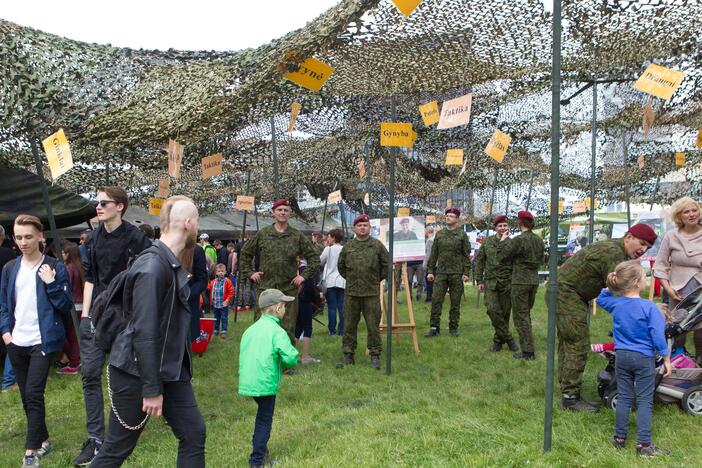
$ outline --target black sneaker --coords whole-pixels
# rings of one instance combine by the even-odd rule
[[[430,330],[423,336],[428,338],[437,336],[441,333],[440,332],[439,328],[435,327],[431,327]]]
[[[613,446],[617,449],[624,449],[626,445],[626,439],[625,437],[621,437],[614,435],[612,438],[611,442]]]
[[[514,339],[511,339],[506,343],[510,351],[515,352],[519,351],[518,350],[518,347]]]
[[[517,352],[513,354],[513,358],[520,360],[535,360],[535,354],[532,352]]]
[[[658,455],[670,455],[670,450],[659,448],[652,443],[648,445],[637,444],[636,451],[637,455],[647,457],[654,457]]]
[[[450,328],[449,333],[452,337],[458,337],[459,335],[457,329],[451,329]]]
[[[373,369],[380,370],[380,360],[379,356],[375,355],[371,355],[371,366]]]
[[[494,342],[493,343],[490,349],[491,352],[500,352],[502,349],[502,343]]]
[[[84,442],[82,447],[81,452],[78,456],[72,463],[76,466],[88,466],[92,461],[98,453],[100,448],[101,444],[97,443],[94,439],[89,439]]]
[[[579,412],[599,412],[599,406],[583,399],[578,395],[571,396],[563,395],[561,403],[562,408],[567,410]]]

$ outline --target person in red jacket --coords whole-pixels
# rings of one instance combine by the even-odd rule
[[[226,336],[228,327],[228,307],[234,297],[234,287],[230,279],[226,277],[226,265],[220,263],[216,265],[215,272],[216,276],[208,285],[208,289],[210,300],[210,304],[214,311],[215,321],[215,325],[214,334],[220,336],[223,340]],[[220,333],[220,323],[221,325],[221,336]]]

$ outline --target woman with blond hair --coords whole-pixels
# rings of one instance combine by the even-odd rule
[[[655,277],[659,279],[662,286],[669,294],[671,300],[670,305],[671,309],[686,295],[702,284],[702,224],[700,224],[700,204],[690,197],[682,197],[673,203],[671,207],[671,217],[678,228],[666,233],[657,255],[653,271]],[[694,334],[695,356],[698,363],[702,363],[702,330],[696,330]],[[684,345],[684,335],[676,345]]]

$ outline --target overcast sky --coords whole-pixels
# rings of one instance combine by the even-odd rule
[[[46,0],[0,0],[0,17],[13,22],[76,40],[134,48],[156,49],[211,50],[235,50],[262,45],[293,30],[301,27],[336,4],[340,0],[301,0],[297,1],[279,0],[199,0],[195,1],[173,0],[123,0],[119,2],[105,2],[97,0],[72,0],[68,2],[58,2]]]

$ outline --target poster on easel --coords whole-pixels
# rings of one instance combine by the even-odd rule
[[[425,237],[424,239],[425,220],[425,216],[410,216],[406,217],[398,217],[394,218],[393,252],[393,262],[422,261],[425,257]],[[380,219],[371,219],[371,236],[381,241],[386,248],[389,248],[389,218],[382,218]]]

